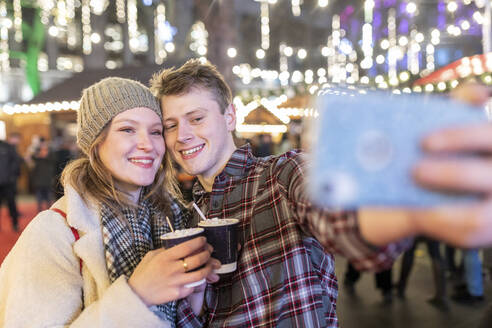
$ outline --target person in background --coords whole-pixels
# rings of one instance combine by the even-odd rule
[[[441,257],[439,242],[428,238],[416,237],[410,249],[404,252],[401,267],[400,276],[397,285],[397,293],[400,298],[404,298],[405,296],[408,280],[413,266],[415,251],[419,242],[425,242],[431,261],[431,266],[435,292],[433,297],[428,300],[429,303],[439,309],[445,311],[449,309],[446,292],[445,262],[442,256]]]
[[[197,315],[202,308],[194,306],[196,297],[203,299],[203,290],[189,288],[185,285],[206,278],[213,282],[219,278],[211,271],[221,264],[210,258],[211,248],[203,237],[196,238],[169,249],[163,249],[160,236],[170,230],[165,218],[169,217],[176,230],[187,226],[187,216],[184,212],[169,156],[165,154],[165,146],[162,134],[162,113],[157,101],[146,87],[136,81],[118,78],[106,78],[83,91],[77,118],[77,142],[84,155],[64,168],[62,179],[66,193],[51,208],[38,214],[23,232],[17,242],[0,267],[0,326],[4,328],[40,327],[176,327],[176,301],[185,298]]]
[[[10,215],[12,219],[12,226],[15,232],[19,230],[18,223],[18,219],[20,216],[17,205],[16,201],[17,193],[17,183],[21,173],[21,167],[24,161],[21,155],[20,157],[18,150],[18,147],[21,141],[21,134],[17,132],[13,132],[8,135],[7,142],[14,148],[15,154],[15,159],[12,164],[12,179],[10,185],[7,189],[8,189],[10,194],[6,196]]]
[[[292,151],[282,155],[260,158],[253,156],[249,145],[237,148],[233,141],[236,118],[231,92],[220,73],[210,64],[191,59],[178,69],[166,69],[152,77],[151,88],[160,99],[163,110],[165,143],[173,158],[188,174],[197,176],[198,181],[193,190],[195,200],[207,217],[234,218],[240,220],[240,252],[237,271],[221,278],[218,283],[207,286],[203,313],[200,317],[186,307],[178,308],[178,313],[183,313],[180,325],[197,326],[204,325],[226,327],[244,326],[337,327],[336,303],[338,292],[333,253],[343,254],[358,270],[382,270],[391,266],[394,260],[410,243],[409,237],[423,235],[468,247],[492,242],[492,206],[483,203],[476,205],[488,215],[480,216],[467,207],[459,211],[445,207],[432,209],[365,208],[343,212],[314,207],[306,192],[305,170],[306,162],[300,152]],[[416,167],[415,176],[422,184],[431,185],[437,179],[440,183],[443,173],[431,175],[433,162],[425,162]],[[467,181],[452,180],[458,184],[445,187],[462,188]],[[492,181],[484,190],[492,194]],[[486,177],[492,170],[483,172]],[[426,148],[432,152],[432,144]],[[489,168],[485,162],[480,165]]]
[[[480,258],[478,249],[463,249],[464,275],[464,283],[456,284],[454,292],[451,298],[457,302],[467,304],[473,304],[481,302],[484,300],[483,278],[482,273],[482,262]]]
[[[71,150],[72,141],[67,137],[62,137],[59,147],[55,150],[53,155],[55,163],[54,164],[54,171],[53,188],[55,199],[61,198],[64,194],[62,185],[59,180],[64,169],[67,164],[73,159],[74,159],[74,155]]]
[[[392,268],[390,267],[389,269],[383,270],[374,274],[374,279],[376,288],[380,290],[382,296],[383,304],[391,304],[393,299],[392,294],[393,289],[392,278]],[[355,294],[355,286],[356,282],[360,279],[361,272],[355,269],[353,265],[349,261],[347,264],[347,268],[344,275],[345,277],[343,284],[349,293],[350,294]]]
[[[50,148],[50,142],[41,136],[38,148],[32,156],[33,167],[31,173],[31,181],[37,202],[38,212],[39,212],[50,207],[53,200],[53,182],[55,178],[55,158],[53,153]]]
[[[269,156],[273,154],[274,147],[271,134],[266,133],[264,134],[260,134],[259,137],[259,142],[257,147],[256,150],[255,156],[260,157],[264,157]]]
[[[490,247],[483,249],[483,267],[486,274],[486,276],[488,279],[488,280],[492,281],[492,248]]]
[[[297,148],[297,144],[295,139],[296,137],[292,132],[288,131],[286,131],[286,132],[282,134],[282,137],[280,143],[279,143],[276,151],[275,154],[278,155],[285,153],[288,151],[292,150]]]
[[[19,157],[14,146],[4,140],[0,140],[0,208],[4,199],[7,204],[12,224],[12,228],[14,231],[18,231],[18,213],[15,198],[17,188],[16,187],[17,179],[19,175],[20,165]]]

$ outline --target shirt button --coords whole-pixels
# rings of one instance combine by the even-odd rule
[[[213,204],[214,208],[220,207],[219,206],[219,202],[218,201],[214,201]]]

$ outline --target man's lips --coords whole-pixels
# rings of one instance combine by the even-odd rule
[[[201,151],[204,147],[205,145],[203,144],[198,146],[197,146],[183,150],[181,150],[179,151],[184,159],[188,159],[196,157]]]

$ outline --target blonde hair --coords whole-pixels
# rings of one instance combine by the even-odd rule
[[[77,191],[84,200],[89,199],[95,202],[108,207],[121,218],[122,216],[122,207],[136,208],[130,200],[127,194],[116,188],[114,178],[103,163],[99,155],[99,145],[106,139],[109,129],[109,123],[95,139],[91,145],[87,155],[83,154],[81,158],[75,160],[68,164],[62,172],[61,183],[65,186],[69,185]],[[175,200],[184,205],[182,194],[179,188],[174,168],[169,153],[166,152],[161,165],[157,172],[153,183],[142,190],[146,190],[145,198],[150,200],[154,207],[167,215],[173,215],[170,211],[170,204]]]
[[[223,77],[214,65],[208,62],[203,63],[198,59],[190,59],[178,69],[172,68],[166,69],[154,74],[150,82],[151,86],[150,89],[156,97],[160,99],[165,96],[186,94],[195,88],[207,90],[213,94],[222,114],[224,114],[225,110],[232,102],[232,94],[230,89]]]

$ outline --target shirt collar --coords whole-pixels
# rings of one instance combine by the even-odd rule
[[[223,181],[226,177],[241,178],[245,176],[249,171],[256,159],[252,153],[252,149],[249,143],[239,147],[234,151],[222,172],[217,175],[214,182],[214,186],[218,181]],[[198,180],[193,187],[193,193],[195,197],[203,195],[205,191]]]
[[[253,156],[251,147],[249,143],[248,143],[236,149],[229,160],[224,169],[220,174],[224,173],[232,177],[242,177],[246,175],[251,166],[255,159],[255,157]]]

